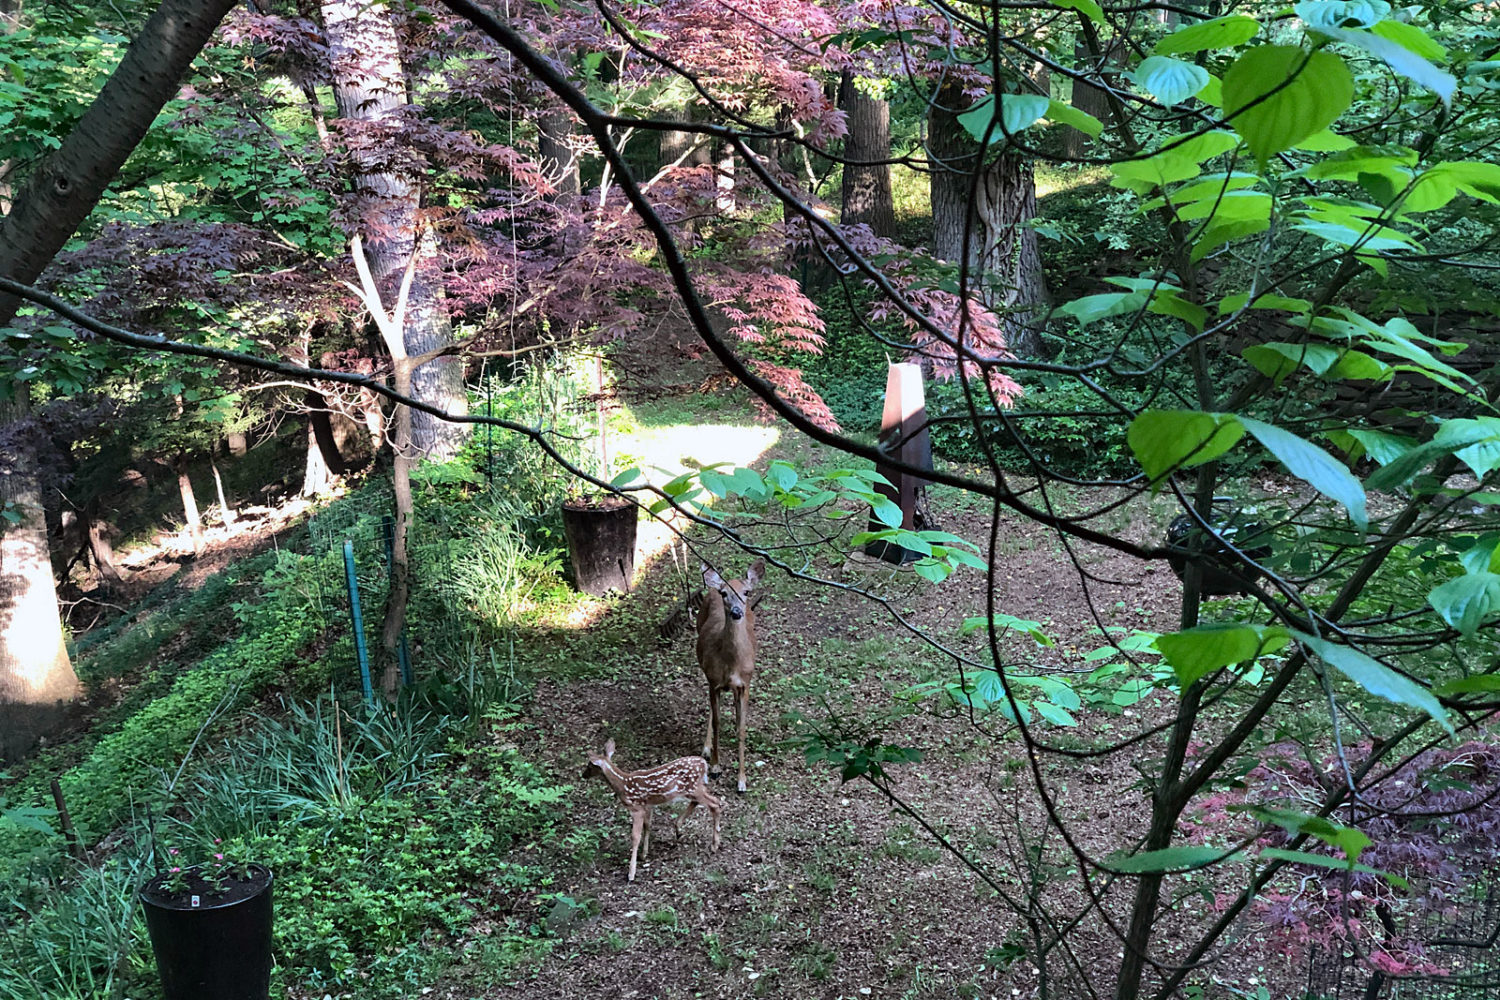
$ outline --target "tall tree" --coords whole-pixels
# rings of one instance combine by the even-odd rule
[[[399,143],[409,95],[394,21],[386,4],[354,0],[323,0],[322,9],[329,47],[335,99],[341,117],[349,124],[350,151],[355,167],[361,231],[369,264],[384,299],[392,301],[401,276],[415,256],[417,273],[406,308],[404,332],[406,354],[417,358],[453,345],[453,333],[438,272],[438,239],[422,210],[420,181],[398,165],[404,159]],[[429,358],[411,372],[414,397],[454,413],[468,412],[462,359],[455,355]],[[412,414],[411,442],[417,457],[448,458],[467,440],[468,425],[445,422],[423,412]]]
[[[838,105],[846,112],[848,132],[845,142],[841,221],[846,225],[865,224],[878,236],[893,238],[896,234],[891,174],[889,160],[891,148],[889,101],[873,96],[868,90],[868,82],[860,80],[852,70],[845,70],[841,80]]]
[[[928,151],[932,161],[931,198],[934,231],[933,250],[937,257],[967,267],[972,288],[1003,320],[1009,350],[1021,357],[1035,357],[1041,349],[1035,318],[1049,300],[1036,235],[1030,224],[1036,214],[1035,176],[1029,159],[1008,150],[994,153],[982,149],[957,118],[969,105],[958,87],[944,87],[933,102],[928,118]]]
[[[109,184],[143,136],[235,0],[164,0],[141,29],[106,85],[75,128],[25,182],[0,226],[0,275],[29,284],[34,281],[97,204]],[[0,475],[0,501],[9,513],[0,526],[0,757],[8,758],[24,752],[58,723],[62,704],[75,698],[81,689],[62,640],[60,612],[47,549],[37,452],[28,442],[29,394],[24,383],[15,383],[0,415],[0,436],[17,443],[7,450],[9,465]],[[15,297],[0,292],[0,329],[10,324],[20,303]]]

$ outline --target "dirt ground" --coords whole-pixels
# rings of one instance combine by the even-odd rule
[[[792,712],[839,715],[852,725],[889,709],[914,682],[957,675],[952,661],[901,630],[881,607],[862,597],[773,575],[756,623],[760,644],[751,707],[748,794],[734,793],[733,734],[727,721],[722,744],[726,767],[713,786],[725,801],[722,851],[709,854],[707,821],[700,810],[674,844],[665,822],[634,883],[627,882],[629,819],[602,783],[582,785],[572,805],[577,823],[606,832],[600,854],[557,889],[575,902],[548,953],[507,972],[505,986],[473,969],[436,988],[436,996],[501,998],[1026,996],[1036,988],[1034,968],[1005,954],[1019,924],[990,887],[864,780],[841,784],[836,768],[805,762]],[[646,767],[698,751],[708,716],[704,683],[687,633],[662,645],[653,630],[681,593],[671,560],[662,558],[613,614],[628,620],[609,643],[590,643],[584,676],[543,678],[530,713],[538,754],[564,780],[575,780],[588,752],[615,738],[621,767]],[[895,792],[1008,891],[1023,893],[1029,877],[1020,832],[1037,829],[1034,798],[1015,788],[1021,746],[997,716],[975,720],[933,699],[889,725],[886,740],[922,750],[922,762],[896,768]],[[1170,628],[1181,590],[1170,570],[1086,546],[1071,553],[1088,572],[1087,588],[1056,535],[1015,517],[1005,519],[997,548],[997,608],[1042,623],[1059,640],[1057,650],[1041,650],[1027,638],[1006,645],[1018,660],[1063,657],[1102,645],[1095,614],[1128,628]],[[981,654],[983,631],[960,638],[959,625],[985,607],[984,576],[966,569],[935,588],[910,572],[856,563],[821,569],[847,583],[878,588],[907,619],[967,654]],[[1102,856],[1126,844],[1146,806],[1137,772],[1116,762],[1058,768],[1055,792],[1090,852]],[[989,518],[976,509],[953,508],[941,526],[973,540],[988,536]],[[1116,530],[1145,535],[1161,529],[1152,514],[1117,515]],[[1076,943],[1086,952],[1113,955],[1118,946],[1084,932]],[[559,663],[574,639],[560,636]],[[542,927],[557,913],[538,912]]]

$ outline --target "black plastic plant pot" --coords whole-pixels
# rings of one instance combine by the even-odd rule
[[[616,498],[570,501],[563,505],[563,520],[576,587],[580,592],[601,597],[612,590],[629,592],[633,581],[637,525],[637,508],[633,503]]]
[[[152,878],[141,890],[140,897],[163,988],[164,1000],[268,1000],[272,962],[272,872],[261,866],[251,865],[248,879],[223,878],[223,893],[214,893],[212,885],[196,885],[207,892],[170,892],[161,885],[172,876],[164,874]]]
[[[1189,564],[1197,565],[1200,575],[1200,592],[1205,598],[1253,593],[1252,585],[1260,575],[1243,564],[1221,543],[1211,538],[1190,514],[1182,514],[1171,522],[1166,533],[1166,540],[1171,549],[1167,560],[1177,578],[1183,579]],[[1220,537],[1258,563],[1271,555],[1270,537],[1265,525],[1254,519],[1253,514],[1233,509],[1228,498],[1215,498],[1210,522]]]

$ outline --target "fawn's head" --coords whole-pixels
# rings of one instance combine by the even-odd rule
[[[580,776],[584,779],[595,777],[603,778],[606,770],[612,763],[612,758],[615,751],[615,742],[611,739],[606,743],[602,754],[590,754],[589,762]]]
[[[726,581],[715,571],[703,564],[703,581],[708,588],[718,593],[728,620],[737,621],[743,620],[748,608],[748,599],[764,573],[764,561],[758,559],[747,571],[743,579]]]

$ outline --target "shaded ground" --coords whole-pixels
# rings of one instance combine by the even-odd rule
[[[709,855],[705,819],[694,817],[676,844],[665,829],[634,884],[627,882],[629,820],[603,785],[581,785],[571,807],[580,826],[601,830],[602,850],[555,887],[570,903],[542,902],[537,911],[538,947],[511,967],[463,966],[433,993],[439,997],[1008,996],[1033,986],[1029,965],[1003,969],[1015,921],[986,885],[863,781],[842,785],[834,768],[804,763],[794,712],[842,718],[852,729],[877,725],[912,684],[955,676],[953,662],[898,628],[879,606],[863,598],[774,575],[757,621],[761,644],[751,710],[749,793],[736,796],[730,761],[714,787],[726,799],[723,851]],[[622,767],[644,767],[698,751],[708,715],[690,633],[662,642],[655,629],[683,592],[679,570],[664,555],[654,561],[634,595],[605,607],[591,627],[539,637],[527,656],[541,679],[529,715],[535,755],[563,780],[574,781],[587,753],[614,737]],[[892,724],[888,740],[921,749],[922,763],[901,768],[897,791],[1010,890],[1025,890],[1025,852],[1015,837],[1024,797],[1009,791],[1020,752],[998,717],[974,723],[945,704],[932,700]],[[1174,621],[1181,589],[1168,570],[1086,547],[1073,553],[1095,579],[1086,594],[1077,569],[1054,534],[1008,517],[995,554],[999,608],[1043,623],[1066,651],[1100,646],[1091,604],[1117,625],[1152,629]],[[983,612],[984,577],[968,570],[935,588],[911,573],[856,561],[817,570],[851,585],[877,585],[907,618],[969,654],[981,653],[982,633],[960,638],[962,619]],[[1059,801],[1083,830],[1084,846],[1101,856],[1120,846],[1123,825],[1143,808],[1136,771],[1084,765],[1059,781]],[[988,517],[940,491],[934,498],[945,528],[973,540],[988,536]],[[1161,513],[1138,510],[1115,516],[1109,527],[1135,535],[1159,533]],[[1006,647],[1018,656],[1037,657],[1030,639]],[[733,736],[727,727],[722,746],[732,760]]]

